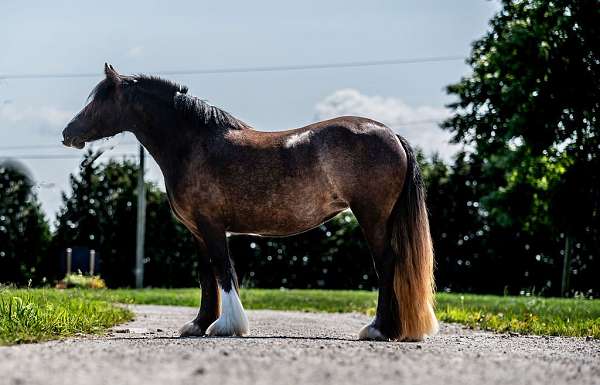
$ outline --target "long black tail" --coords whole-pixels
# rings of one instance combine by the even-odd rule
[[[394,278],[394,288],[399,310],[398,340],[420,340],[429,335],[436,334],[438,327],[437,320],[433,311],[435,286],[433,273],[434,265],[434,258],[427,211],[425,200],[425,191],[419,166],[413,150],[404,138],[398,136],[407,156],[407,170],[402,193],[397,201],[391,219],[392,231],[391,246],[397,257],[396,268]]]

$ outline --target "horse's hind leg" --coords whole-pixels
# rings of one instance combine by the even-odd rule
[[[387,226],[388,213],[382,213],[375,207],[366,207],[361,205],[351,207],[363,231],[371,252],[378,281],[378,301],[375,319],[369,324],[362,328],[359,333],[359,339],[377,340],[395,339],[398,332],[398,306],[393,287],[395,267],[395,258],[391,247],[389,230]]]
[[[207,329],[219,316],[219,295],[216,277],[212,268],[206,247],[201,239],[198,240],[200,254],[199,263],[199,276],[201,288],[201,305],[198,314],[194,320],[187,323],[181,328],[180,333],[181,337],[194,336],[201,336],[205,335]]]

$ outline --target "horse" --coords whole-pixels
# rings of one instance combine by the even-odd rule
[[[438,325],[434,312],[434,258],[422,177],[413,151],[405,139],[383,124],[366,118],[347,116],[319,122],[300,128],[274,132],[259,131],[221,109],[189,94],[187,87],[153,76],[120,74],[105,62],[104,77],[90,93],[87,104],[67,125],[62,132],[64,145],[81,149],[89,142],[113,136],[124,131],[132,132],[159,165],[164,178],[168,200],[175,217],[192,233],[199,247],[200,308],[196,318],[181,327],[180,336],[246,336],[249,330],[249,323],[239,296],[238,279],[228,250],[227,233],[264,236],[287,236],[300,233],[316,227],[349,208],[361,226],[372,257],[377,275],[378,291],[376,316],[357,333],[360,340],[419,341],[437,332]]]

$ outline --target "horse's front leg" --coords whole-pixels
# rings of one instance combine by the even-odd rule
[[[218,226],[206,225],[200,227],[204,235],[204,239],[217,280],[220,300],[220,317],[207,327],[206,334],[210,336],[242,336],[248,334],[248,320],[240,299],[238,292],[238,285],[237,278],[232,261],[229,256],[225,230]]]
[[[219,295],[217,282],[215,274],[211,265],[207,249],[203,241],[198,239],[200,255],[199,264],[199,274],[201,289],[201,305],[198,314],[195,319],[187,323],[181,328],[180,333],[181,337],[196,336],[204,336],[208,327],[218,318],[220,313],[219,308]]]

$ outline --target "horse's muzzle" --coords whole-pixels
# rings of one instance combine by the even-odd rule
[[[78,149],[83,149],[85,145],[85,140],[83,140],[78,136],[69,137],[63,134],[63,139],[62,144],[68,147],[72,147]]]

